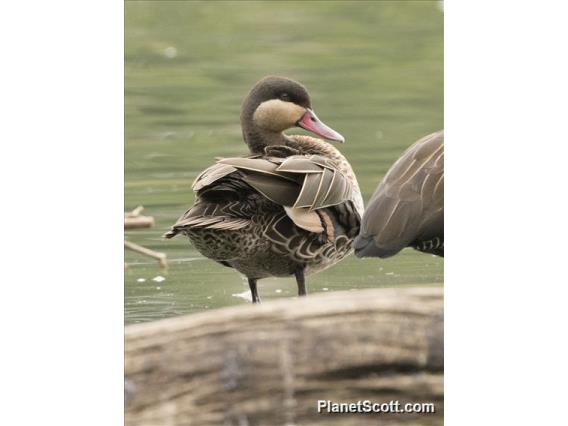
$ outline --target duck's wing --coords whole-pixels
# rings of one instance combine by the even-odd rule
[[[417,239],[432,238],[443,235],[444,171],[444,143],[443,130],[429,135],[416,142],[400,157],[386,174],[369,201],[361,225],[361,232],[355,243],[356,252],[361,256],[370,256],[387,257],[393,255]]]
[[[164,236],[168,238],[172,238],[181,232],[193,228],[205,228],[225,230],[237,230],[245,227],[250,224],[250,219],[253,213],[259,206],[257,201],[261,197],[253,192],[250,187],[242,179],[241,173],[236,169],[230,166],[217,163],[203,171],[193,182],[192,187],[196,195],[195,204],[182,215]]]
[[[283,210],[298,227],[313,232],[320,233],[324,231],[321,217],[316,211],[337,205],[337,216],[357,215],[354,209],[341,204],[351,202],[352,185],[339,169],[327,158],[315,155],[309,156],[295,155],[285,158],[272,157],[254,158],[224,158],[200,174],[192,186],[198,197],[196,205],[182,216],[166,236],[174,236],[181,228],[189,226],[202,226],[221,229],[238,229],[247,225],[251,216],[256,212],[271,209]],[[209,206],[207,211],[199,211],[200,207],[206,201]],[[361,220],[357,217],[345,219],[347,223]]]
[[[324,157],[316,155],[307,156],[297,155],[284,158],[228,158],[220,160],[218,164],[233,167],[243,173],[243,180],[267,198],[280,205],[291,208],[304,208],[311,211],[340,204],[350,199],[352,191],[352,186],[348,179],[337,168],[332,161]]]

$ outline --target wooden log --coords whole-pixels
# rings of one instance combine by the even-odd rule
[[[147,256],[157,260],[162,268],[167,268],[168,266],[167,261],[167,257],[165,253],[157,252],[132,242],[125,240],[124,243],[125,248],[129,249],[136,252]]]
[[[124,229],[131,229],[148,228],[153,227],[155,222],[153,217],[149,216],[133,216],[131,217],[125,216],[124,221]]]
[[[141,213],[144,209],[144,207],[140,205],[136,207],[136,208],[129,212],[125,212],[125,217],[135,217],[140,216]]]
[[[312,295],[301,299],[287,299],[263,304],[234,307],[125,327],[125,419],[127,425],[147,426],[154,425],[268,425],[441,425],[443,421],[443,296],[441,288],[409,288],[354,291]],[[330,400],[334,402],[354,402],[368,400],[379,403],[392,401],[434,403],[435,414],[317,414],[317,400]]]

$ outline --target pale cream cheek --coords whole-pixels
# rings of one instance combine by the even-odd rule
[[[301,119],[301,118],[306,111],[305,108],[291,102],[285,102],[277,99],[273,99],[262,103],[257,108],[253,116],[253,120],[256,125],[260,127],[268,130],[280,132],[295,126],[296,122]]]

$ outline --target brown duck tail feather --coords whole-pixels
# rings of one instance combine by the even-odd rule
[[[179,230],[172,228],[172,229],[164,234],[163,235],[164,238],[169,239],[170,239],[178,235],[179,234]]]

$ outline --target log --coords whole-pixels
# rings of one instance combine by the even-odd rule
[[[127,326],[125,332],[125,424],[139,426],[162,425],[263,425],[272,426],[287,425],[441,425],[443,421],[443,290],[439,288],[407,288],[353,291],[318,294],[299,299],[287,299],[256,305],[239,306],[141,324]],[[380,404],[392,401],[434,403],[435,414],[330,414],[317,412],[317,400],[330,400],[334,402],[353,402],[369,400]]]
[[[125,212],[124,217],[124,229],[129,229],[148,228],[153,227],[155,222],[153,217],[149,216],[142,216],[141,213],[145,208],[142,206],[138,206],[130,212]]]
[[[166,254],[161,252],[157,252],[132,242],[125,240],[124,243],[124,247],[135,252],[142,254],[157,260],[162,268],[166,268],[168,267]]]
[[[153,227],[155,222],[153,217],[149,216],[135,216],[131,217],[125,216],[124,221],[124,229],[131,229],[148,228]]]
[[[144,209],[144,207],[140,205],[136,207],[136,208],[129,212],[125,212],[125,217],[135,217],[140,216],[141,213]]]

